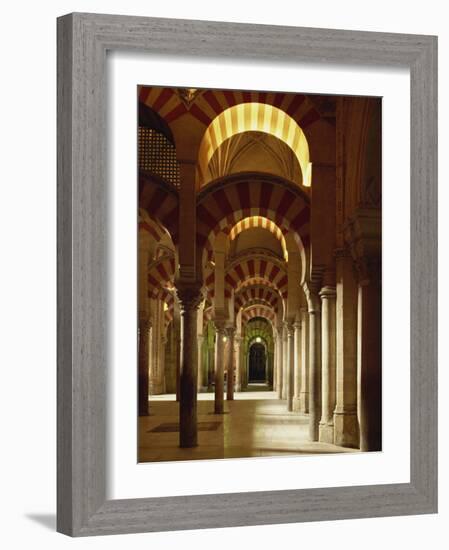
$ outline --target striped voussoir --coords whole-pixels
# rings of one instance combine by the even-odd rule
[[[149,267],[148,274],[148,294],[150,298],[156,298],[160,296],[161,291],[165,290],[167,286],[172,287],[174,283],[175,273],[175,260],[174,256],[163,256],[157,260]]]
[[[206,249],[209,260],[211,259],[216,235],[220,232],[229,235],[239,223],[249,217],[256,216],[267,219],[280,229],[284,236],[289,230],[295,235],[300,249],[307,247],[309,240],[309,233],[310,211],[308,197],[296,186],[281,178],[270,177],[271,182],[261,175],[248,175],[244,177],[241,175],[222,178],[200,194],[197,209],[197,244],[200,250]]]
[[[194,95],[194,99],[190,105],[185,103],[182,96],[176,88],[141,87],[139,95],[140,102],[152,108],[169,124],[183,116],[189,114],[205,127],[209,126],[213,119],[225,110],[238,104],[247,103],[264,103],[281,109],[294,119],[300,127],[305,128],[320,119],[321,115],[310,99],[302,94],[296,94],[277,92],[242,91],[220,90],[204,90]]]
[[[276,316],[274,312],[268,307],[260,305],[253,305],[246,309],[242,311],[242,322],[249,323],[252,320],[261,318],[265,319],[271,323],[274,328],[276,321]],[[249,324],[246,326],[249,327]]]
[[[177,244],[179,236],[179,200],[177,190],[159,178],[141,172],[139,180],[139,204],[148,214],[152,218],[158,222],[171,236],[173,243]]]
[[[256,304],[265,305],[272,308],[278,314],[280,296],[276,291],[269,287],[260,285],[255,286],[245,287],[235,295],[234,306],[236,315],[241,308],[247,307],[250,305]]]

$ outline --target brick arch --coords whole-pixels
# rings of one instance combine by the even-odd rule
[[[199,256],[202,257],[203,251],[212,250],[216,236],[220,231],[229,235],[233,227],[244,219],[251,216],[258,216],[266,218],[279,227],[284,235],[290,230],[294,235],[300,251],[304,251],[309,246],[310,203],[308,196],[289,181],[279,177],[253,173],[227,176],[216,181],[198,195],[197,210],[197,243]]]
[[[163,256],[151,264],[151,265],[148,271],[148,287],[149,289],[148,294],[150,298],[156,298],[160,297],[160,293],[169,288],[173,287],[175,275],[175,260],[174,256]]]
[[[270,282],[273,287],[277,290],[283,299],[287,299],[288,283],[288,276],[285,267],[282,263],[268,256],[251,256],[235,262],[229,266],[225,275],[225,292],[233,290],[236,291],[241,284],[248,280],[258,279]]]
[[[253,285],[251,286],[243,287],[240,292],[236,293],[234,303],[235,311],[236,315],[240,309],[252,304],[262,304],[272,308],[275,313],[277,314],[279,310],[279,302],[281,298],[277,291],[270,287],[263,285]]]
[[[273,328],[276,323],[276,315],[272,309],[263,305],[252,305],[246,309],[242,313],[242,322],[247,323],[252,319],[260,317],[267,319],[270,323]]]
[[[272,286],[280,295],[283,300],[287,300],[288,290],[288,277],[284,266],[273,258],[257,256],[253,257],[249,256],[241,260],[237,260],[230,265],[226,271],[225,278],[225,297],[230,299],[233,291],[237,292],[246,281],[252,282],[256,281],[266,286]],[[213,299],[215,294],[215,272],[213,271],[204,279],[204,288],[209,299]]]
[[[177,190],[156,176],[140,172],[139,178],[139,206],[145,210],[151,218],[157,221],[169,234],[174,244],[177,244],[179,237],[179,199]]]
[[[143,231],[148,233],[153,240],[157,243],[159,243],[165,235],[169,234],[167,230],[155,219],[151,217],[145,209],[139,207],[139,219],[138,223],[139,231]]]

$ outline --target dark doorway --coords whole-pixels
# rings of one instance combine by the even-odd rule
[[[249,361],[249,365],[248,382],[266,382],[266,358],[265,347],[260,343],[255,343],[250,346]]]

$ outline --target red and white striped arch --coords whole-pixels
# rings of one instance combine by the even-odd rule
[[[278,313],[279,309],[279,302],[281,299],[280,295],[272,288],[260,285],[258,286],[244,287],[240,292],[236,293],[234,303],[236,313],[242,308],[244,308],[253,303],[263,304],[272,308],[275,313]]]
[[[139,206],[145,210],[151,218],[155,220],[164,228],[165,228],[171,237],[174,244],[177,244],[179,236],[179,201],[177,191],[152,176],[140,174],[139,181]]]
[[[237,292],[248,280],[252,285],[254,282],[266,286],[271,286],[278,291],[283,300],[286,300],[288,295],[288,279],[286,271],[282,263],[268,257],[249,257],[233,263],[227,270],[225,277],[225,287],[224,291],[226,299],[232,297],[232,291]],[[215,273],[213,270],[206,278],[204,282],[204,287],[209,299],[213,299],[215,295]]]
[[[270,257],[254,257],[246,258],[231,264],[225,276],[225,288],[236,291],[242,283],[248,280],[257,279],[270,282],[279,293],[282,298],[286,300],[288,293],[288,277],[284,265]]]
[[[170,290],[173,288],[175,275],[175,258],[172,256],[164,256],[151,265],[148,271],[148,294],[150,298],[156,298],[160,297],[160,293],[167,289]]]
[[[139,93],[139,100],[157,112],[169,125],[179,118],[189,115],[204,127],[208,127],[214,118],[230,107],[243,103],[264,103],[278,108],[284,111],[296,121],[302,128],[306,128],[322,117],[308,96],[301,94],[278,92],[243,91],[219,90],[199,90],[189,107],[184,103],[176,88],[149,87],[141,86]]]
[[[257,317],[261,317],[267,319],[271,323],[273,327],[276,325],[276,316],[273,310],[267,306],[261,305],[252,305],[242,311],[242,322],[246,323],[253,319]]]
[[[229,235],[233,228],[247,217],[258,216],[268,219],[282,231],[284,236],[289,230],[295,235],[300,252],[309,246],[310,214],[309,199],[299,190],[281,178],[263,175],[249,174],[245,177],[240,174],[223,177],[200,194],[197,206],[197,243],[200,254],[204,250],[213,250],[216,235],[221,232]]]
[[[151,218],[147,212],[141,208],[139,210],[139,221],[138,223],[139,231],[144,231],[148,233],[152,239],[153,239],[158,243],[168,233],[155,219]]]

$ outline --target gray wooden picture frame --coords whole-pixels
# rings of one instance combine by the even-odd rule
[[[437,37],[429,36],[121,16],[75,13],[58,18],[58,411],[57,531],[74,536],[190,529],[433,513],[437,511]],[[151,53],[236,59],[241,57],[268,60],[384,65],[409,68],[411,76],[411,362],[411,450],[411,483],[361,486],[116,500],[106,500],[106,380],[108,363],[107,346],[107,255],[106,106],[106,54],[108,50],[131,50]]]

